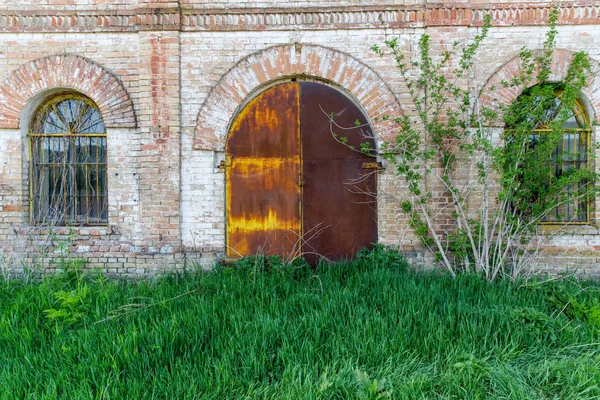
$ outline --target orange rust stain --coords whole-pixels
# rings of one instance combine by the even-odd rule
[[[244,156],[253,157],[287,157],[299,153],[299,144],[298,123],[297,119],[298,111],[294,106],[298,102],[299,92],[297,83],[287,83],[275,86],[260,94],[246,105],[246,106],[238,115],[231,127],[227,145],[227,152],[236,157]]]
[[[232,217],[229,218],[229,222],[233,231],[240,232],[251,232],[260,231],[267,232],[277,230],[290,230],[294,231],[298,230],[300,225],[298,219],[294,219],[280,218],[276,210],[271,210],[271,208],[266,216],[244,215],[236,218]]]
[[[232,236],[232,240],[228,241],[228,257],[236,257],[248,255],[263,254],[269,255],[276,254],[285,256],[293,252],[298,249],[298,236],[296,232],[292,230],[272,230],[267,234],[258,236],[249,234],[241,234]]]
[[[239,114],[231,127],[232,132],[238,131],[243,123],[257,127],[260,126],[276,126],[280,124],[280,120],[276,110],[271,110],[265,102],[264,96],[260,95],[252,100]]]
[[[245,255],[255,254],[257,246],[264,246],[263,242],[270,242],[272,246],[281,249],[290,247],[286,236],[276,234],[282,231],[300,232],[301,227],[299,215],[299,187],[296,180],[299,174],[299,157],[288,159],[274,159],[270,158],[254,159],[245,158],[233,160],[227,179],[227,219],[228,245],[234,247],[234,253]]]
[[[232,257],[256,254],[258,248],[267,254],[285,254],[291,252],[300,232],[300,191],[298,183],[300,176],[300,141],[298,109],[299,87],[298,83],[285,83],[270,88],[248,103],[244,109],[240,112],[231,126],[226,151],[232,162],[226,169],[226,199],[227,221],[226,239],[228,248],[228,256]]]
[[[292,192],[298,193],[298,179],[293,179],[295,175],[299,175],[300,167],[300,158],[299,157],[281,158],[238,158],[233,160],[231,168],[232,173],[229,183],[233,180],[243,180],[248,182],[247,190],[252,191],[259,190],[263,191]]]

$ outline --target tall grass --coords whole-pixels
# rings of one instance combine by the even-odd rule
[[[235,268],[217,268],[213,273],[191,273],[138,282],[105,279],[100,276],[84,276],[73,270],[35,282],[0,281],[0,399],[25,398],[203,398],[212,399],[268,398],[286,399],[417,398],[554,398],[591,399],[600,397],[600,319],[593,313],[600,308],[597,283],[566,281],[526,286],[502,281],[492,284],[474,275],[462,275],[455,279],[436,273],[419,273],[409,270],[397,253],[380,250],[362,253],[356,262],[322,266],[315,271],[303,265],[285,266],[273,259],[245,259]]]

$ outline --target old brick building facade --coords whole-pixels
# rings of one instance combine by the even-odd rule
[[[515,60],[521,48],[540,49],[551,3],[534,1],[458,1],[434,3],[421,0],[321,1],[149,0],[0,0],[0,242],[5,266],[22,266],[13,262],[16,254],[46,258],[57,254],[55,250],[41,251],[47,230],[32,222],[32,154],[29,135],[40,108],[55,96],[82,94],[97,106],[104,124],[105,159],[92,165],[106,167],[106,208],[106,223],[73,224],[72,252],[109,273],[140,275],[164,269],[182,268],[193,259],[206,264],[225,254],[227,210],[225,172],[227,135],[233,120],[247,102],[277,81],[320,81],[346,94],[366,115],[379,142],[393,134],[393,124],[377,119],[385,114],[401,115],[408,91],[390,60],[380,58],[369,49],[391,35],[399,36],[408,56],[414,54],[416,43],[424,31],[431,36],[434,51],[443,52],[451,42],[474,37],[487,13],[491,14],[494,27],[478,54],[476,86],[481,88],[516,74]],[[560,28],[553,72],[559,78],[574,51],[586,50],[595,62],[600,59],[600,5],[597,1],[559,2]],[[591,204],[590,223],[554,237],[549,262],[552,267],[580,266],[586,274],[600,274],[600,234],[598,227],[600,198]],[[393,187],[394,176],[387,170],[378,176],[377,219],[377,241],[412,251],[420,248],[398,206]],[[600,82],[592,79],[584,92],[591,121],[600,113]],[[508,91],[499,96],[508,103],[519,94]],[[61,240],[66,240],[69,228],[56,228]],[[423,262],[419,251],[411,253],[417,262]],[[596,143],[597,128],[593,128],[592,143]]]

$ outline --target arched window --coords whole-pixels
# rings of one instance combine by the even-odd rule
[[[589,117],[582,101],[562,88],[555,85],[547,84],[532,87],[525,91],[511,106],[507,123],[510,135],[522,135],[509,144],[515,147],[514,155],[521,149],[526,148],[518,174],[519,180],[517,202],[519,209],[533,215],[545,224],[590,223],[591,170],[589,152],[591,135]],[[521,144],[528,142],[525,146]]]
[[[100,225],[108,223],[106,132],[102,117],[97,107],[92,100],[78,93],[68,92],[54,96],[41,105],[35,113],[28,133],[30,156],[30,214],[32,223],[46,225]]]

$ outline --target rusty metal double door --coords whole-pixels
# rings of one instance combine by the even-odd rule
[[[278,254],[287,259],[302,256],[314,265],[320,257],[332,260],[350,258],[360,249],[377,241],[376,190],[376,171],[372,169],[373,158],[358,151],[361,143],[369,142],[373,148],[372,132],[362,111],[343,93],[327,85],[315,82],[282,82],[269,88],[251,100],[237,116],[230,129],[226,149],[226,233],[227,255],[232,258],[258,254]]]

